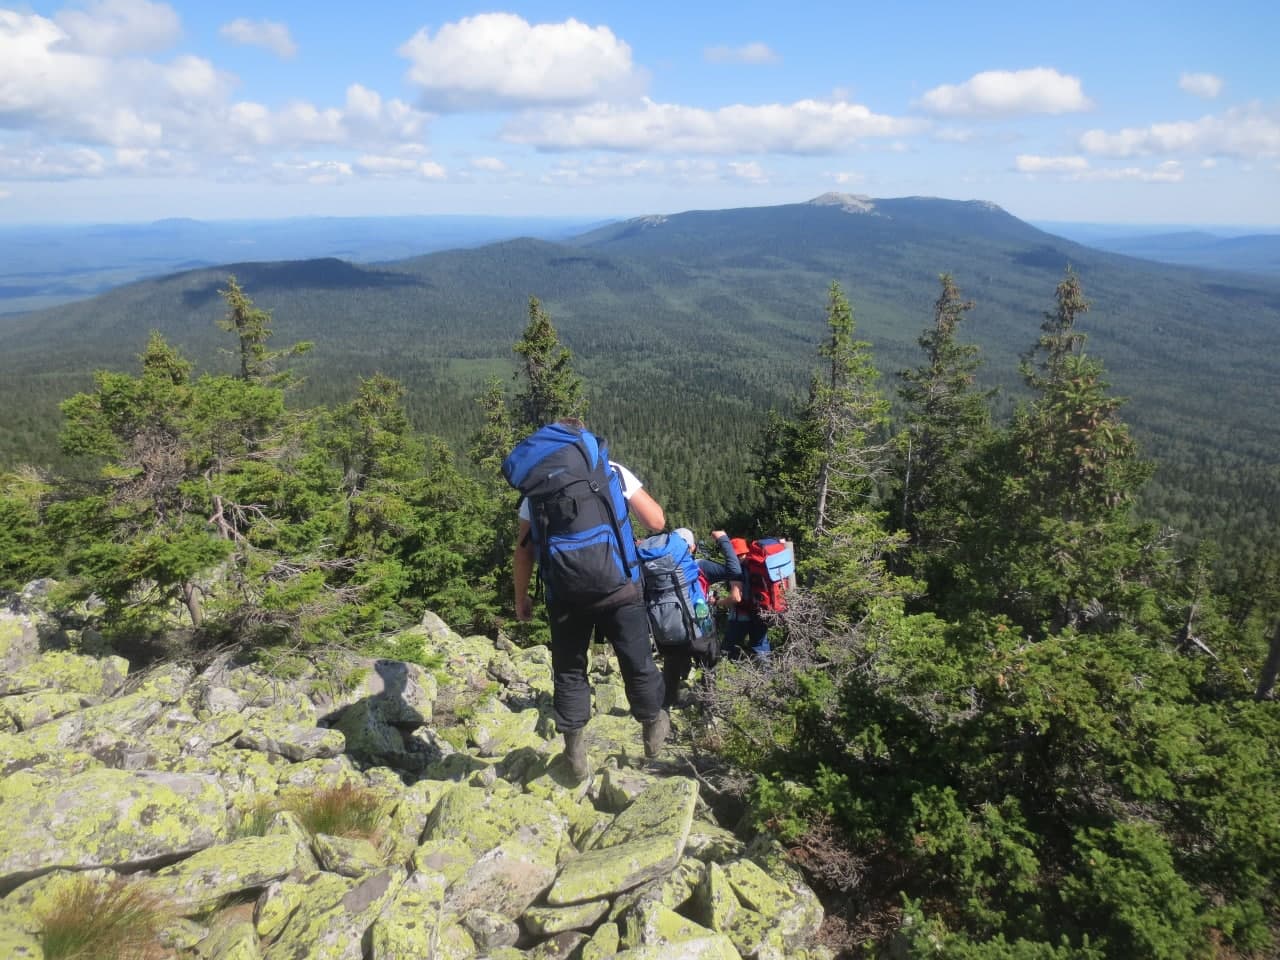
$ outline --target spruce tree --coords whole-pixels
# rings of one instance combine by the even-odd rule
[[[218,324],[223,330],[236,334],[238,341],[239,378],[246,381],[288,382],[289,374],[277,373],[276,367],[278,360],[308,352],[314,344],[303,341],[283,350],[271,351],[268,346],[272,333],[270,312],[256,306],[242,289],[234,275],[229,275],[226,288],[218,291],[228,307],[228,313]]]
[[[534,296],[529,300],[529,321],[521,338],[512,349],[523,358],[523,368],[515,376],[524,378],[524,388],[516,395],[514,420],[517,428],[530,431],[555,420],[569,417],[582,418],[585,414],[587,406],[582,382],[572,369],[572,353],[561,343],[550,316]]]
[[[978,346],[958,342],[957,330],[974,303],[963,299],[950,273],[941,275],[941,291],[934,307],[934,324],[917,339],[925,355],[924,364],[898,374],[903,383],[897,391],[906,405],[905,427],[900,436],[900,493],[894,500],[899,525],[906,531],[917,572],[926,573],[932,560],[945,545],[956,541],[958,526],[970,495],[968,467],[990,438],[989,393],[975,388],[976,373],[981,363]]]

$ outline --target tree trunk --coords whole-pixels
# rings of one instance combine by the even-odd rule
[[[200,628],[202,620],[202,611],[199,596],[199,587],[191,582],[185,582],[183,586],[184,603],[189,613],[194,628]]]
[[[1272,697],[1277,675],[1280,670],[1280,621],[1278,621],[1271,639],[1267,658],[1264,664],[1255,696],[1255,700],[1261,701]]]

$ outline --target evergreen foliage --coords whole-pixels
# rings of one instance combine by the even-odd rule
[[[1273,689],[1280,662],[1280,563],[1274,550],[1225,583],[1211,546],[1184,555],[1136,514],[1152,466],[1144,461],[1077,320],[1088,308],[1079,279],[1068,271],[1021,370],[1029,397],[1000,422],[977,378],[979,353],[956,338],[970,305],[944,274],[918,366],[901,375],[898,431],[841,287],[830,287],[818,371],[789,414],[773,413],[754,452],[751,496],[739,499],[699,468],[698,450],[713,443],[749,445],[745,416],[687,422],[660,403],[635,411],[606,388],[594,395],[619,447],[665,462],[682,487],[661,492],[670,516],[738,514],[734,531],[788,535],[799,542],[803,583],[776,627],[772,662],[721,664],[703,706],[717,716],[715,748],[748,783],[750,819],[782,840],[867,950],[991,960],[1274,955],[1280,924],[1280,788],[1275,765],[1280,723]],[[148,340],[136,373],[98,372],[92,389],[64,401],[63,447],[79,471],[63,479],[22,471],[0,477],[0,589],[43,575],[64,578],[67,597],[101,599],[97,622],[123,635],[182,625],[196,639],[301,647],[340,645],[408,656],[412,632],[384,641],[431,609],[459,628],[495,633],[509,624],[515,500],[497,468],[521,430],[583,410],[587,393],[545,310],[532,299],[512,397],[499,376],[483,392],[465,465],[446,441],[412,428],[413,391],[377,372],[332,404],[298,407],[270,348],[269,320],[232,280],[224,292],[240,350],[236,374],[200,373],[159,333]],[[674,362],[652,384],[688,382],[695,367]],[[545,636],[540,623],[520,639]]]

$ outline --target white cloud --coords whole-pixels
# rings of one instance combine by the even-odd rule
[[[355,166],[361,173],[378,178],[397,178],[410,177],[431,180],[445,179],[447,175],[445,168],[436,162],[428,159],[426,149],[420,145],[412,144],[399,148],[395,153],[384,155],[364,154],[356,160]]]
[[[950,116],[996,117],[1035,114],[1057,114],[1087,110],[1093,105],[1084,94],[1079,78],[1041,67],[1016,71],[988,71],[976,74],[960,85],[941,85],[926,92],[920,101],[920,106],[932,113]]]
[[[1218,163],[1217,159],[1209,156],[1200,161],[1200,167],[1203,169],[1212,169],[1216,167]]]
[[[1082,171],[1087,169],[1089,165],[1088,160],[1082,156],[1063,156],[1051,157],[1023,154],[1015,157],[1015,169],[1020,172],[1027,173],[1069,173]]]
[[[708,185],[729,179],[738,180],[731,170],[728,175],[716,161],[704,158],[661,159],[648,157],[634,158],[621,158],[614,156],[603,156],[585,160],[565,159],[558,162],[556,166],[541,178],[542,183],[559,185],[584,186],[615,183],[625,180],[682,185]]]
[[[60,11],[55,16],[56,23],[64,33],[63,46],[73,51],[107,56],[163,50],[171,46],[182,33],[179,15],[167,3],[156,3],[149,0],[97,0],[85,5],[84,9],[73,8]]]
[[[288,26],[279,22],[267,20],[251,20],[244,18],[239,18],[225,24],[219,28],[220,35],[234,43],[261,47],[286,60],[296,55],[297,48],[290,34]]]
[[[430,116],[400,100],[388,100],[360,85],[349,86],[344,105],[325,107],[299,100],[277,108],[230,98],[237,79],[203,58],[183,54],[163,63],[140,56],[91,53],[78,49],[66,27],[52,19],[0,9],[0,129],[25,145],[21,152],[8,154],[7,166],[22,176],[60,178],[77,172],[94,177],[110,169],[129,174],[146,170],[154,175],[218,168],[226,157],[247,152],[357,145],[369,151],[419,140]],[[71,151],[70,146],[113,149],[91,159]],[[257,162],[269,165],[274,158],[266,155]]]
[[[475,157],[470,160],[470,166],[476,169],[491,172],[499,173],[507,170],[507,165],[500,159],[496,157],[486,156]]]
[[[750,183],[763,185],[769,183],[769,177],[757,161],[748,161],[746,162],[729,162],[727,165],[735,177]]]
[[[1280,109],[1273,107],[1267,109],[1255,103],[1243,107],[1233,108],[1221,115],[1209,115],[1194,121],[1179,121],[1153,124],[1142,128],[1127,128],[1111,133],[1098,129],[1087,131],[1080,139],[1081,148],[1092,154],[1126,157],[1138,155],[1172,153],[1224,155],[1250,160],[1255,160],[1280,154]]]
[[[547,151],[586,149],[704,153],[753,153],[821,154],[841,150],[862,138],[899,136],[924,129],[921,121],[876,114],[859,104],[805,100],[790,104],[734,105],[714,110],[655,102],[646,98],[636,107],[600,103],[579,111],[524,114],[508,124],[503,137]]]
[[[304,183],[317,186],[333,185],[350,180],[353,176],[353,169],[349,163],[331,160],[316,160],[312,161],[277,161],[270,166],[270,174],[272,178],[282,183]]]
[[[1135,167],[1093,169],[1087,158],[1079,155],[1061,156],[1043,156],[1023,154],[1015,158],[1015,170],[1032,175],[1042,174],[1056,176],[1061,179],[1080,182],[1132,181],[1156,183],[1170,183],[1181,182],[1184,178],[1184,171],[1179,161],[1166,161],[1150,169]]]
[[[0,200],[4,200],[10,198],[12,195],[10,191],[6,189],[0,189]]]
[[[1210,99],[1216,98],[1222,91],[1224,84],[1223,79],[1211,73],[1183,73],[1179,80],[1179,87],[1184,91],[1201,98]]]
[[[830,177],[839,185],[855,185],[865,182],[866,178],[865,174],[858,172],[845,171],[841,172],[829,173],[826,175]]]
[[[704,52],[704,60],[714,63],[773,64],[781,62],[781,57],[767,45],[760,42],[753,42],[739,47],[717,46],[706,48]]]
[[[422,103],[433,109],[486,109],[521,105],[576,104],[617,93],[638,91],[643,80],[633,65],[629,46],[617,38],[607,26],[592,27],[573,19],[558,23],[532,25],[513,13],[486,13],[443,25],[433,37],[425,27],[399,48],[399,54],[411,62],[407,78],[420,88]]]
[[[0,178],[10,180],[59,180],[100,177],[108,170],[106,159],[98,151],[86,148],[16,148],[0,146]]]

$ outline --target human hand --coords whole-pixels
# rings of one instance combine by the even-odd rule
[[[532,608],[533,606],[531,597],[526,593],[516,596],[515,607],[516,619],[521,622],[529,622],[532,618],[533,612]]]
[[[718,540],[722,538],[727,538],[727,533],[722,530],[716,530],[712,532],[713,539]]]

